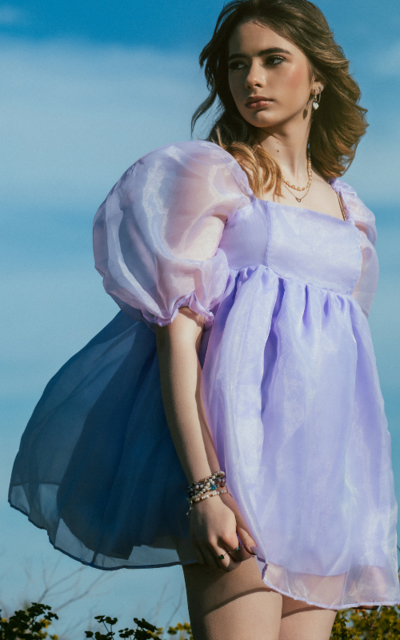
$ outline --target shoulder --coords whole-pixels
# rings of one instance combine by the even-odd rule
[[[355,188],[341,178],[336,178],[330,181],[330,183],[335,189],[340,192],[344,200],[350,218],[358,228],[365,232],[371,243],[375,245],[377,237],[376,224],[375,215],[364,203],[359,196]]]
[[[198,140],[170,143],[157,148],[149,152],[136,161],[125,173],[127,177],[138,171],[156,172],[159,178],[163,176],[174,176],[175,180],[188,179],[212,179],[215,184],[224,182],[229,188],[238,189],[244,194],[251,196],[252,194],[246,174],[233,156],[218,145],[208,141]]]
[[[217,145],[211,142],[203,140],[193,140],[189,141],[183,141],[165,144],[152,150],[140,158],[137,162],[151,162],[158,159],[165,158],[169,158],[178,162],[182,159],[189,158],[200,161],[227,164],[235,162],[233,156]]]
[[[334,178],[330,180],[329,179],[329,183],[337,189],[341,191],[344,195],[351,195],[357,197],[358,197],[357,193],[354,187],[351,186],[351,185],[341,178]]]
[[[180,211],[183,216],[189,213],[192,217],[217,214],[230,218],[239,209],[247,205],[254,196],[249,186],[247,176],[233,156],[217,145],[207,141],[196,140],[173,143],[162,146],[151,151],[140,158],[127,169],[108,194],[105,203],[112,205],[114,211],[135,211],[138,216],[140,211],[151,211],[163,216],[173,211]]]

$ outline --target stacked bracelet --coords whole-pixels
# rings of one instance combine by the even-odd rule
[[[226,486],[225,472],[221,471],[217,471],[212,475],[199,481],[196,483],[192,483],[187,489],[189,496],[188,500],[190,507],[187,516],[193,508],[193,504],[217,495],[228,493]]]
[[[220,487],[225,487],[225,472],[221,471],[217,471],[212,475],[190,485],[187,489],[189,496],[189,500],[195,496],[201,495],[209,491],[213,491]]]

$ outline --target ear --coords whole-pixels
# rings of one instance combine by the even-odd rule
[[[322,79],[317,76],[313,75],[311,85],[311,90],[314,95],[315,89],[316,89],[318,93],[322,93],[325,87],[325,83]]]

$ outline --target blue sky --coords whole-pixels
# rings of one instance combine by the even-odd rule
[[[9,475],[22,431],[45,384],[58,368],[111,319],[118,309],[102,290],[101,279],[92,266],[91,225],[96,210],[123,171],[146,151],[172,141],[189,139],[191,114],[207,94],[197,60],[199,52],[210,37],[222,2],[215,0],[131,2],[94,1],[61,3],[52,1],[0,4],[0,201],[0,261],[3,277],[3,303],[0,311],[2,331],[0,342],[0,400],[2,404],[2,440],[0,468],[0,574],[8,577],[0,583],[0,599],[11,608],[19,597],[36,598],[41,584],[27,583],[24,571],[29,561],[34,569],[62,558],[55,575],[62,576],[79,565],[51,549],[45,534],[33,528],[22,515],[8,508],[6,498]],[[400,130],[399,111],[400,87],[400,8],[397,0],[321,0],[316,4],[323,10],[351,64],[351,70],[360,84],[370,126],[345,177],[377,216],[380,281],[370,321],[392,440],[396,491],[400,502],[400,338],[399,331],[400,300]],[[89,612],[123,616],[127,625],[133,615],[145,615],[156,609],[165,584],[171,587],[160,608],[159,623],[165,623],[178,604],[183,582],[179,569],[116,572],[96,596],[65,609],[64,619],[73,613],[87,623]],[[88,568],[82,583],[94,579],[100,572]],[[187,619],[185,601],[174,619]],[[48,602],[57,606],[61,596],[52,596]],[[201,136],[206,130],[201,125],[196,133]],[[78,637],[79,626],[68,638]],[[69,625],[60,622],[59,631]]]

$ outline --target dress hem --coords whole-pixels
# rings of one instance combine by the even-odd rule
[[[393,602],[388,601],[382,602],[374,602],[368,601],[355,604],[346,604],[341,606],[337,606],[323,605],[320,603],[315,602],[311,600],[306,600],[305,598],[297,597],[285,591],[280,589],[271,583],[264,579],[263,580],[264,584],[265,584],[275,591],[279,592],[280,594],[285,595],[295,600],[304,602],[307,604],[319,607],[320,608],[339,611],[345,609],[357,608],[365,606],[376,606],[380,607],[385,606],[396,606],[400,604],[400,600]]]
[[[29,522],[34,525],[37,529],[42,530],[47,532],[48,540],[55,550],[59,551],[68,557],[79,562],[84,565],[103,571],[116,571],[120,569],[144,569],[170,567],[177,565],[183,565],[192,563],[194,562],[184,563],[178,561],[169,563],[145,565],[119,565],[115,567],[103,567],[92,562],[87,562],[81,559],[81,558],[70,553],[55,544],[51,538],[46,528],[41,526],[34,522],[24,510],[14,505],[8,500],[9,503],[12,508],[26,516]]]
[[[46,531],[50,542],[54,549],[59,551],[72,559],[78,561],[84,565],[103,571],[116,571],[120,569],[145,569],[169,567],[178,565],[183,566],[196,563],[196,561],[183,562],[179,561],[169,563],[145,565],[120,565],[117,567],[102,567],[97,564],[87,562],[59,547],[52,540],[45,527],[42,527],[34,522],[24,510],[14,505],[8,500],[11,507],[17,511],[23,514],[27,517],[29,522],[33,524],[38,529]],[[369,601],[353,604],[347,604],[339,607],[335,607],[327,605],[324,606],[319,603],[294,596],[285,591],[280,589],[263,578],[264,584],[280,594],[285,595],[295,600],[301,601],[311,605],[326,609],[335,610],[340,610],[349,608],[356,608],[364,606],[393,606],[400,605],[400,600],[393,602],[386,601],[378,603]]]

